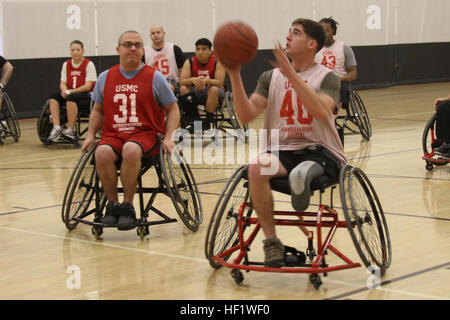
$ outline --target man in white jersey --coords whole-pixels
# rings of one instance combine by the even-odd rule
[[[338,180],[340,166],[347,162],[342,145],[334,124],[333,111],[339,101],[339,80],[333,72],[321,65],[315,63],[314,56],[323,45],[325,38],[324,30],[317,22],[306,19],[297,19],[292,24],[286,39],[286,49],[283,49],[278,42],[274,52],[279,67],[265,72],[259,78],[254,92],[248,99],[241,78],[240,67],[227,70],[231,81],[234,101],[238,117],[245,123],[252,121],[261,113],[265,111],[264,128],[279,133],[279,142],[270,140],[267,152],[259,155],[256,163],[248,165],[248,174],[250,195],[265,237],[264,243],[265,267],[280,267],[285,265],[285,249],[276,234],[273,213],[274,202],[269,180],[276,177],[288,177],[292,195],[292,201],[295,209],[297,198],[303,196],[302,192],[297,193],[299,177],[303,174],[308,178],[311,170],[327,175],[334,181]],[[304,170],[295,170],[304,163],[310,166]],[[266,168],[278,168],[268,173]],[[292,65],[288,58],[292,59]]]
[[[152,40],[152,44],[144,47],[144,53],[145,51],[144,59],[146,64],[154,67],[162,73],[166,77],[173,92],[178,92],[179,88],[179,80],[181,69],[186,59],[183,52],[179,46],[165,41],[165,31],[161,25],[155,25],[150,28],[150,39]]]
[[[321,64],[332,70],[341,79],[341,88],[340,92],[342,105],[343,108],[347,108],[349,99],[349,83],[357,78],[357,65],[354,53],[352,49],[342,41],[338,40],[335,40],[333,36],[336,35],[337,27],[338,23],[331,17],[321,19],[319,22],[325,30],[326,38],[324,46],[316,55],[315,59],[316,63]]]

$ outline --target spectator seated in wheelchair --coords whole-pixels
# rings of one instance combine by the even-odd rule
[[[175,144],[171,139],[172,133],[179,127],[179,109],[176,98],[163,75],[154,68],[142,63],[144,53],[142,36],[137,32],[129,29],[120,35],[116,50],[120,57],[120,64],[115,66],[100,74],[93,95],[94,106],[90,116],[88,133],[82,147],[83,151],[89,150],[95,143],[95,134],[102,128],[102,136],[95,151],[96,169],[108,201],[105,214],[104,225],[116,225],[121,230],[127,230],[136,227],[136,216],[133,205],[133,198],[136,191],[138,174],[141,167],[141,160],[144,155],[152,155],[160,150],[153,148],[157,143],[157,134],[161,133],[165,135],[162,143],[164,151],[170,153],[175,149]],[[120,170],[120,178],[124,191],[123,203],[119,203],[117,187],[118,178],[116,163],[121,159]]]
[[[211,41],[205,38],[201,38],[195,42],[195,56],[186,60],[181,71],[180,78],[180,95],[179,99],[182,112],[182,127],[187,128],[192,134],[194,131],[194,121],[198,121],[202,121],[201,130],[209,130],[213,121],[215,111],[220,104],[225,94],[224,87],[225,75],[226,75],[224,66],[217,60],[213,54]],[[205,105],[206,119],[200,120],[200,115],[198,109],[198,105]]]
[[[49,97],[49,105],[53,126],[49,136],[48,140],[55,142],[63,136],[71,140],[76,140],[75,130],[74,132],[78,114],[78,104],[86,101],[90,101],[91,96],[90,93],[93,89],[97,79],[97,75],[95,67],[92,61],[84,57],[84,45],[80,40],[75,40],[70,43],[70,53],[72,58],[63,63],[61,72],[60,87],[60,91],[52,93]],[[67,117],[67,128],[62,128],[61,124],[60,107],[66,105]]]
[[[446,158],[450,158],[450,95],[447,97],[442,97],[435,100],[436,116],[436,142],[434,147],[434,151],[440,154]]]

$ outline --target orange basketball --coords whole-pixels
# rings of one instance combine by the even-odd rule
[[[245,64],[252,60],[257,51],[258,45],[258,38],[256,33],[253,28],[241,21],[236,21],[223,24],[217,31],[214,37],[213,45],[214,49],[214,53],[223,65],[230,68]]]

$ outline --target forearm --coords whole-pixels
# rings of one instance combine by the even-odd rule
[[[171,106],[167,108],[166,113],[167,118],[166,123],[166,129],[165,136],[171,137],[173,133],[179,126],[180,118],[180,114],[178,105],[175,101]]]
[[[256,118],[260,112],[258,109],[248,98],[244,88],[240,72],[240,70],[234,71],[229,70],[228,74],[230,78],[232,88],[233,96],[233,100],[238,118],[245,124],[250,122]]]
[[[11,77],[14,67],[8,62],[6,62],[4,66],[3,65],[1,80],[0,78],[0,83],[5,87]]]
[[[191,86],[193,83],[193,79],[195,78],[183,78],[185,79],[180,79],[180,86],[182,85],[187,86]]]
[[[97,108],[93,108],[90,115],[89,120],[88,132],[87,135],[90,136],[94,137],[97,132],[102,128],[104,117],[103,113]]]
[[[93,82],[90,81],[84,84],[84,85],[77,88],[71,89],[69,89],[70,93],[85,92],[89,92],[92,88]]]
[[[207,79],[206,82],[207,85],[211,86],[215,86],[222,87],[224,83],[224,81],[217,79]]]

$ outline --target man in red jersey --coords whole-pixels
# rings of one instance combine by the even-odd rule
[[[84,57],[84,45],[80,40],[75,40],[70,43],[70,53],[72,58],[63,63],[61,74],[60,85],[60,92],[52,93],[49,98],[49,107],[52,119],[53,127],[48,139],[52,141],[57,141],[63,135],[71,139],[76,139],[74,130],[78,113],[78,103],[91,99],[90,92],[93,90],[97,77],[96,69],[92,61]],[[66,104],[68,122],[67,128],[62,129],[60,121],[60,106]]]
[[[159,149],[155,147],[157,143],[156,133],[166,134],[162,143],[165,152],[172,152],[176,145],[171,138],[172,134],[179,126],[179,109],[175,97],[164,76],[159,71],[141,62],[144,54],[143,40],[140,34],[133,30],[123,32],[119,39],[116,50],[120,57],[120,64],[114,66],[100,75],[93,93],[94,106],[90,116],[88,134],[82,147],[83,151],[89,150],[95,143],[95,134],[102,128],[102,137],[95,151],[96,168],[104,189],[108,202],[103,222],[103,226],[117,226],[119,230],[127,230],[136,227],[136,216],[133,205],[133,200],[137,185],[137,178],[141,165],[141,157],[157,154]],[[123,186],[124,196],[123,203],[119,203],[117,188],[118,179],[116,163],[121,157],[120,178]]]
[[[186,128],[192,132],[193,126],[193,121],[198,120],[199,116],[197,105],[205,105],[206,113],[206,121],[202,125],[203,130],[209,129],[216,109],[224,95],[225,68],[215,57],[212,52],[212,45],[211,41],[205,38],[201,38],[195,42],[195,56],[186,60],[181,71],[180,78],[180,103],[187,118],[182,121],[188,124]]]

